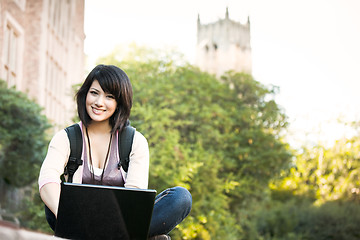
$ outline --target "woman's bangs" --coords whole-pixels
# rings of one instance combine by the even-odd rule
[[[116,82],[117,77],[107,72],[102,71],[98,71],[94,78],[94,79],[98,81],[101,87],[105,93],[109,93],[113,95],[117,99],[119,98],[120,94],[120,86],[118,82],[117,80]]]

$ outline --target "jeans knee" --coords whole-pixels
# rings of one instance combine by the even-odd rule
[[[181,210],[182,209],[186,210],[186,215],[190,212],[192,205],[192,196],[190,192],[185,188],[177,186],[173,188],[177,197],[178,206]]]

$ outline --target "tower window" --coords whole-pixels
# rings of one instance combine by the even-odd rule
[[[214,42],[213,46],[216,51],[218,49],[218,45],[215,43]]]

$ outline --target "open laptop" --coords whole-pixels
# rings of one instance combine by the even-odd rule
[[[55,229],[55,236],[64,238],[73,239],[128,239],[135,240],[139,239],[144,240],[148,238],[148,233],[156,194],[156,190],[148,189],[138,189],[119,187],[96,185],[68,183],[61,183],[61,190],[57,221]]]

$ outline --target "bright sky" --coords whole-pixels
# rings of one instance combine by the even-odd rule
[[[85,0],[85,51],[89,59],[89,68],[93,68],[93,63],[96,58],[110,53],[116,45],[123,45],[131,42],[156,48],[175,47],[187,57],[188,61],[194,63],[196,40],[196,27],[198,13],[202,23],[213,22],[225,16],[226,7],[228,7],[230,19],[243,22],[250,16],[253,65],[253,77],[264,84],[273,84],[280,87],[280,92],[277,98],[278,103],[284,108],[290,123],[289,140],[295,147],[304,142],[321,142],[328,144],[341,137],[348,136],[349,132],[337,123],[338,119],[348,121],[360,119],[360,1],[356,0],[151,0]]]

